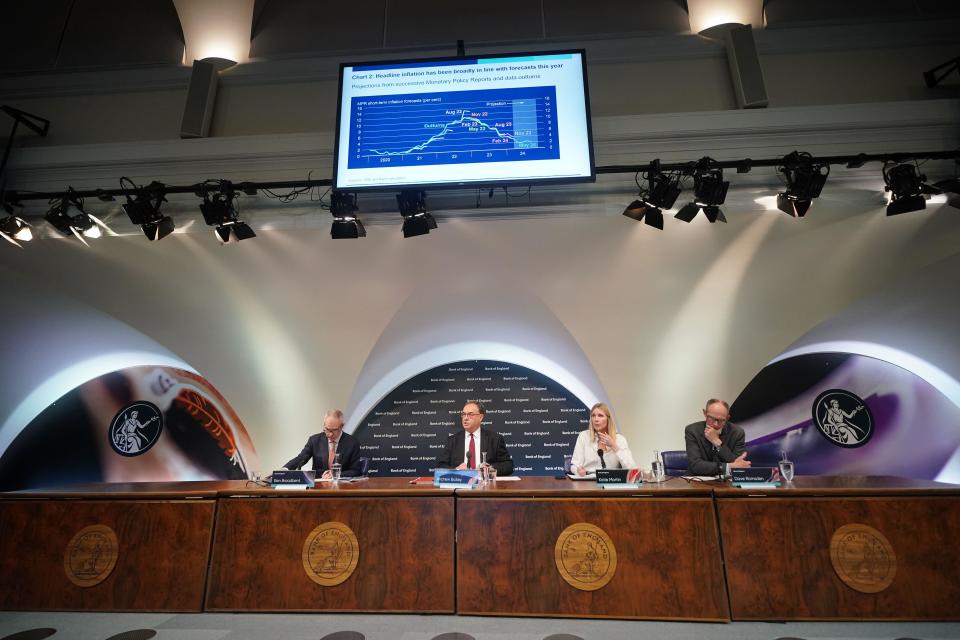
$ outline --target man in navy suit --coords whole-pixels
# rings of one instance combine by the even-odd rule
[[[479,402],[471,401],[464,405],[461,415],[463,430],[449,436],[446,448],[437,458],[437,468],[454,468],[458,469],[479,468],[482,461],[481,453],[487,453],[487,463],[495,470],[497,475],[505,476],[513,473],[513,461],[508,451],[503,436],[489,429],[480,429],[485,415],[485,409]]]
[[[328,410],[324,419],[324,431],[310,436],[301,453],[284,465],[285,469],[300,469],[311,457],[313,461],[313,468],[320,479],[332,479],[331,454],[340,454],[341,476],[346,477],[363,475],[360,457],[360,448],[358,440],[349,434],[343,432],[343,413],[338,409]]]

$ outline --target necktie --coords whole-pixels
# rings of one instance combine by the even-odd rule
[[[476,459],[475,434],[470,434],[470,440],[468,453],[469,459],[469,468],[477,468]]]
[[[332,465],[334,461],[336,449],[336,443],[333,441],[328,441],[328,469],[332,470]]]

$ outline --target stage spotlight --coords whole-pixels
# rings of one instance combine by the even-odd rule
[[[940,190],[925,183],[926,177],[919,173],[917,166],[913,163],[887,163],[883,168],[883,176],[885,184],[885,191],[891,192],[891,199],[886,209],[887,216],[891,216],[926,209],[926,195],[937,194]]]
[[[813,199],[819,197],[830,171],[829,164],[815,162],[809,153],[795,151],[783,158],[783,163],[776,168],[777,172],[782,174],[787,186],[786,190],[777,195],[777,205],[778,209],[794,217],[804,217],[811,205]]]
[[[10,203],[4,202],[3,209],[8,215],[0,219],[0,235],[7,241],[19,247],[21,242],[29,242],[33,237],[31,227],[28,223],[19,216],[15,215],[14,208]]]
[[[357,207],[355,194],[338,191],[334,191],[331,196],[330,210],[334,219],[330,231],[332,239],[345,239],[366,237],[365,227],[356,215]]]
[[[646,225],[654,227],[661,230],[664,228],[664,219],[662,210],[640,200],[635,200],[627,206],[623,212],[623,215],[637,221],[643,221]]]
[[[639,172],[636,179],[639,190],[639,198],[628,205],[623,212],[623,215],[637,221],[642,221],[649,226],[663,230],[663,216],[662,209],[670,209],[675,203],[681,191],[679,184],[680,178],[680,173],[676,171],[665,172],[660,169],[660,160],[656,159],[650,163],[649,169],[645,172]],[[642,173],[648,184],[645,190],[640,184],[639,177]]]
[[[51,206],[44,218],[61,233],[66,236],[75,236],[87,246],[86,238],[99,238],[102,234],[101,228],[107,230],[110,234],[115,235],[109,227],[99,219],[83,210],[83,199],[70,187],[66,196],[51,201]],[[71,208],[77,213],[71,214]]]
[[[238,212],[235,205],[237,195],[231,182],[223,180],[219,182],[218,187],[212,189],[209,184],[202,185],[198,193],[203,199],[200,207],[205,223],[209,226],[215,227],[215,235],[223,243],[248,239],[256,236],[252,228],[238,218]]]
[[[404,238],[428,234],[430,230],[437,228],[436,220],[427,212],[425,202],[426,193],[422,191],[406,190],[396,195],[399,210],[404,219],[402,230]]]
[[[160,213],[161,204],[167,201],[165,197],[165,185],[155,181],[149,185],[136,190],[133,196],[126,194],[127,203],[122,205],[124,210],[133,224],[139,225],[148,239],[154,241],[161,239],[172,233],[175,227],[172,218],[165,216]],[[126,181],[130,180],[126,178],[121,178],[121,186]]]
[[[718,221],[726,223],[726,218],[718,206],[724,203],[729,186],[729,182],[723,180],[723,170],[710,158],[702,158],[696,165],[694,172],[694,201],[684,206],[675,216],[676,218],[689,223],[702,211],[711,224]]]

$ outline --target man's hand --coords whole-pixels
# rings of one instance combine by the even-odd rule
[[[458,470],[464,470],[468,468],[466,462],[465,462],[463,463],[462,463],[455,468]]]
[[[582,477],[586,475],[586,469],[582,467],[578,466],[576,468],[576,473],[577,475]]]
[[[321,476],[321,480],[327,480],[332,479],[332,471],[328,469],[328,470],[324,471],[322,475]]]
[[[749,468],[752,466],[752,462],[747,460],[747,451],[738,456],[733,462],[729,463],[729,468]]]
[[[719,433],[719,431],[707,425],[704,430],[704,437],[715,446],[720,447],[722,443]]]

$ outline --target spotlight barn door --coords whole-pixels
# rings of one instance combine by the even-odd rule
[[[218,79],[217,70],[214,64],[198,60],[193,63],[192,72],[182,120],[180,138],[208,137],[212,117]]]
[[[740,108],[748,108],[767,107],[768,99],[763,74],[758,55],[754,38],[752,26],[748,24],[735,27],[726,32],[725,41],[729,65],[736,98]]]

